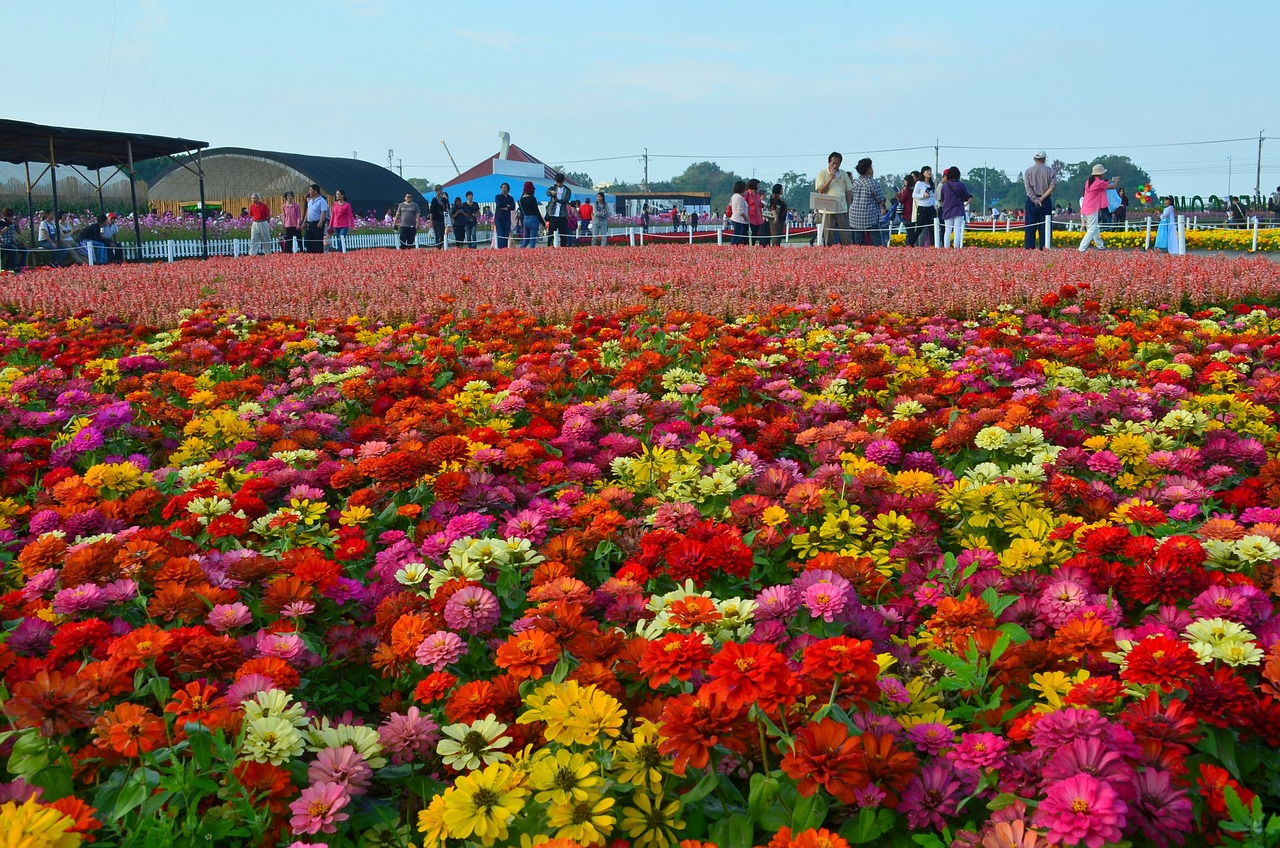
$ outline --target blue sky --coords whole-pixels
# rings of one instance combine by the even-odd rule
[[[941,139],[941,164],[1021,171],[1037,147],[1069,162],[1119,152],[1148,168],[1159,193],[1203,194],[1253,192],[1259,130],[1268,130],[1262,161],[1264,191],[1280,185],[1280,89],[1274,39],[1280,28],[1280,2],[1251,0],[1212,5],[1202,2],[1036,4],[1010,3],[712,2],[455,3],[334,0],[196,3],[185,0],[74,0],[57,4],[17,3],[7,8],[5,116],[34,122],[187,136],[222,145],[363,158],[384,164],[391,148],[405,175],[444,180],[454,174],[441,139],[464,170],[497,150],[499,129],[539,158],[589,173],[597,181],[641,178],[646,146],[651,180],[670,177],[701,158],[770,180],[791,169],[813,176],[830,150],[841,150],[849,162],[869,153],[882,174],[932,163],[934,139]],[[1243,138],[1233,143],[1184,144]]]

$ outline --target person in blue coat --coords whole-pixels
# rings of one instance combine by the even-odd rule
[[[1174,206],[1174,200],[1172,196],[1163,197],[1164,206],[1160,219],[1155,242],[1156,249],[1163,250],[1170,254],[1177,255],[1183,252],[1177,231],[1176,214]]]

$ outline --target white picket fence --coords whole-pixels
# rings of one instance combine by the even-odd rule
[[[181,240],[144,241],[141,246],[141,257],[145,260],[156,260],[172,262],[178,259],[198,258],[203,255],[202,241],[198,239],[179,239]],[[346,251],[375,248],[396,248],[399,237],[397,233],[367,233],[363,234],[348,234],[346,238]],[[240,257],[248,255],[251,243],[247,238],[208,239],[208,256]],[[126,261],[135,261],[138,257],[138,245],[127,241],[121,245]],[[416,244],[419,248],[435,247],[434,233],[418,233]],[[278,237],[268,244],[268,249],[275,253],[281,252]],[[301,239],[295,241],[295,252],[303,252]]]

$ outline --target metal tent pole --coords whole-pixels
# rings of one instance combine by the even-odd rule
[[[136,191],[136,176],[131,141],[126,141],[129,172],[130,188],[137,258],[140,263],[143,259],[142,250],[138,209]]]
[[[49,161],[51,177],[55,243],[59,248],[63,247],[61,235],[61,228],[59,222],[59,215],[57,185],[56,170],[56,160],[54,144],[52,134],[49,137]]]
[[[205,193],[205,186],[204,175],[202,165],[202,156],[201,151],[197,148],[197,171],[199,179],[199,185],[201,224],[202,258],[208,260],[207,215]]]
[[[100,213],[101,215],[105,215],[105,205],[103,195],[103,186],[101,174],[101,169],[96,169],[95,174]]]
[[[27,200],[30,237],[30,243],[33,249],[37,246],[36,231],[34,220],[33,197],[29,161],[24,162],[26,176]]]

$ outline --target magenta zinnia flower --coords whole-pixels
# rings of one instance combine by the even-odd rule
[[[235,602],[230,604],[218,604],[211,609],[206,618],[207,623],[215,630],[222,632],[247,625],[252,621],[252,613],[244,603]]]
[[[959,746],[948,753],[948,758],[960,769],[970,769],[980,771],[990,768],[999,768],[1002,762],[1004,753],[1008,747],[1008,741],[994,733],[963,733]]]
[[[931,755],[936,755],[953,744],[955,735],[953,730],[946,725],[938,722],[923,722],[912,726],[907,732],[906,736],[918,750]]]
[[[1134,785],[1136,797],[1130,808],[1138,823],[1138,830],[1162,848],[1172,842],[1182,846],[1193,825],[1193,814],[1192,803],[1185,790],[1179,789],[1172,784],[1170,773],[1156,769],[1148,769],[1137,775]]]
[[[498,602],[494,594],[484,587],[471,585],[464,588],[452,595],[445,606],[444,615],[445,621],[451,629],[465,632],[475,635],[488,633],[498,624],[501,612]]]
[[[907,816],[908,827],[912,829],[928,828],[941,829],[947,825],[947,817],[955,813],[959,802],[965,795],[963,783],[951,768],[935,763],[926,766],[913,778],[902,794],[898,809]]]
[[[1067,845],[1085,844],[1088,848],[1099,848],[1109,842],[1117,842],[1121,837],[1127,807],[1110,785],[1087,774],[1080,773],[1049,786],[1045,799],[1040,805],[1035,815],[1036,825],[1046,828],[1049,842]]]
[[[362,756],[350,745],[344,745],[336,748],[326,748],[319,752],[316,761],[311,764],[308,770],[308,780],[314,785],[335,784],[351,795],[362,795],[368,790],[372,771]]]
[[[321,782],[304,789],[299,798],[289,805],[293,815],[290,821],[290,826],[295,834],[305,833],[310,834],[336,832],[338,823],[348,819],[348,814],[340,811],[350,802],[350,797],[343,787],[335,783]]]
[[[437,671],[458,660],[465,653],[466,645],[458,635],[449,631],[440,630],[429,636],[420,644],[415,653],[415,659],[421,665],[431,667]]]

